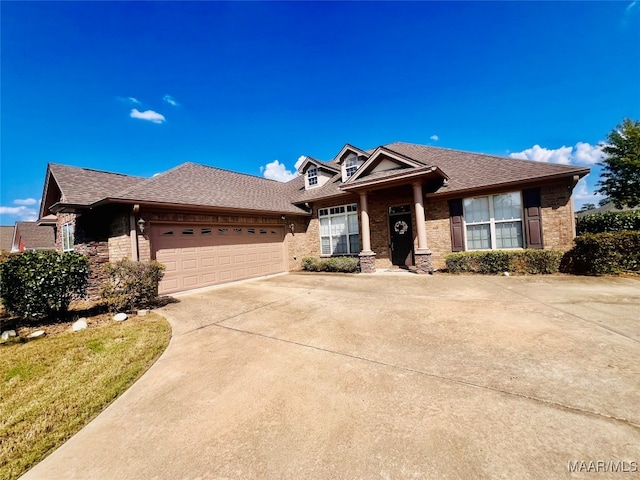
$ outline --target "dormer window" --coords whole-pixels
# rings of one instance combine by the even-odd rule
[[[346,172],[346,176],[349,177],[353,175],[356,171],[358,167],[359,166],[357,157],[354,156],[347,159],[345,165]]]
[[[318,171],[317,167],[310,167],[307,171],[307,177],[308,185],[310,186],[314,186],[318,184]]]

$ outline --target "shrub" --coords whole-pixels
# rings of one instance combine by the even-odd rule
[[[576,225],[576,229],[577,235],[583,235],[589,233],[615,232],[625,230],[640,230],[640,209],[634,211],[612,212],[608,212],[597,214],[588,214],[577,218]]]
[[[640,231],[621,231],[619,232],[610,232],[582,235],[574,239],[575,246],[563,257],[562,271],[569,273],[590,274],[612,274],[624,272],[640,272]]]
[[[101,289],[101,295],[110,311],[130,311],[135,307],[147,307],[158,297],[158,285],[164,274],[165,266],[156,261],[146,262],[139,262],[123,259],[123,260],[106,264],[105,269],[108,275],[108,279]]]
[[[501,250],[474,252],[461,252],[448,254],[445,258],[447,270],[451,273],[470,273],[495,274],[506,272],[521,274],[550,274],[558,271],[563,252],[551,250],[524,249],[526,250],[510,251]]]
[[[88,258],[80,254],[72,252],[59,253],[52,251],[32,251],[8,256],[0,265],[0,276],[1,296],[7,311],[22,318],[43,318],[55,315],[65,314],[72,300],[81,298],[85,295],[88,284],[90,267]]]
[[[359,271],[359,260],[356,258],[343,256],[345,257],[333,257],[321,259],[313,257],[306,257],[302,259],[302,267],[304,271],[322,272],[320,271],[332,272],[353,273]]]

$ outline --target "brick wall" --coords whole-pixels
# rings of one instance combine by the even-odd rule
[[[540,188],[541,189],[543,240],[545,249],[559,249],[565,251],[572,248],[575,235],[575,223],[572,198],[572,190],[571,185],[566,182],[560,182]]]
[[[433,252],[431,257],[433,268],[438,269],[446,268],[444,258],[446,254],[451,253],[451,239],[449,213],[449,209],[447,200],[430,198],[425,203],[425,211],[427,235],[427,242],[429,249]]]
[[[114,262],[127,258],[131,259],[132,257],[129,224],[129,215],[121,214],[115,216],[111,221],[108,241],[109,261]]]

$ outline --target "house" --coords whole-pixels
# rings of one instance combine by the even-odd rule
[[[39,250],[55,250],[54,232],[50,229],[39,226],[34,222],[19,221],[15,225],[13,232],[12,241],[10,250],[12,253]]]
[[[57,250],[82,252],[92,259],[92,286],[102,281],[101,263],[127,258],[138,260],[156,259],[167,267],[159,289],[163,294],[263,275],[300,269],[303,256],[357,255],[363,273],[396,265],[425,273],[444,267],[445,254],[456,251],[529,248],[570,249],[575,232],[572,192],[578,180],[590,171],[586,168],[521,160],[406,143],[394,143],[366,150],[346,144],[332,160],[322,161],[308,156],[299,168],[300,177],[284,183],[188,162],[150,179],[54,164],[47,167],[39,224],[55,229]]]

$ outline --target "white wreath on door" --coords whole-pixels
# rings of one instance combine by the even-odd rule
[[[401,235],[405,234],[408,230],[408,225],[405,221],[401,220],[400,220],[395,223],[394,227],[394,231],[400,235]]]

